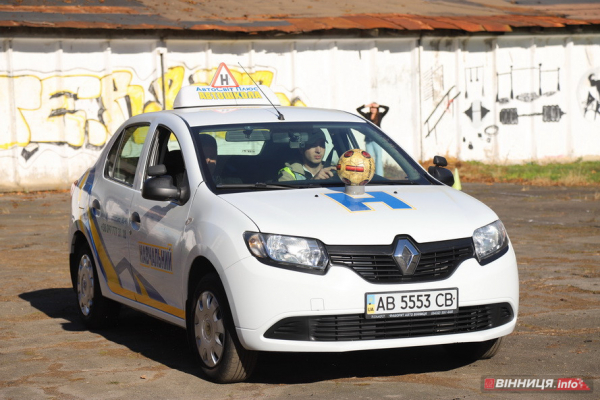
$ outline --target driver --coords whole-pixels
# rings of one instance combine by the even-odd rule
[[[325,143],[327,142],[323,131],[319,129],[309,134],[308,138],[303,149],[299,149],[302,157],[302,162],[292,163],[285,163],[285,167],[280,170],[278,181],[306,180],[311,179],[327,179],[333,177],[335,172],[335,166],[325,167],[323,163],[323,159],[325,155]]]

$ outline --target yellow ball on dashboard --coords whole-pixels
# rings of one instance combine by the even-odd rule
[[[375,164],[373,158],[368,152],[360,149],[353,149],[345,152],[340,158],[337,165],[337,172],[340,178],[345,184],[353,186],[364,186],[373,178],[375,170]]]

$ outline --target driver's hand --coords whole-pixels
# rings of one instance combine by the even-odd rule
[[[314,179],[326,179],[330,178],[334,176],[336,167],[334,166],[329,166],[331,167],[326,167],[321,169],[315,176]]]

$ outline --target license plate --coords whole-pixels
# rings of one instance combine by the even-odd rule
[[[420,291],[411,291],[384,293],[376,293],[366,294],[366,310],[365,317],[368,319],[385,318],[397,318],[418,316],[441,315],[452,314],[458,311],[458,288],[443,289]]]

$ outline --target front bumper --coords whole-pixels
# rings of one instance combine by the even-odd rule
[[[224,281],[239,339],[247,349],[265,351],[315,352],[332,352],[405,347],[444,344],[448,343],[485,341],[510,334],[515,328],[518,311],[519,292],[517,262],[511,246],[505,255],[483,267],[473,258],[464,261],[450,277],[441,281],[404,284],[375,284],[367,282],[349,268],[334,266],[323,276],[308,274],[267,266],[250,257],[240,261],[225,271]],[[498,326],[493,324],[478,330],[462,329],[458,333],[448,330],[434,334],[420,333],[384,337],[375,335],[339,337],[334,340],[324,340],[310,336],[305,338],[293,337],[289,340],[282,340],[280,335],[272,335],[273,327],[285,320],[290,321],[329,316],[359,318],[365,311],[365,293],[442,289],[457,287],[459,292],[459,309],[466,310],[477,306],[504,304],[512,311],[512,318],[504,321]]]

